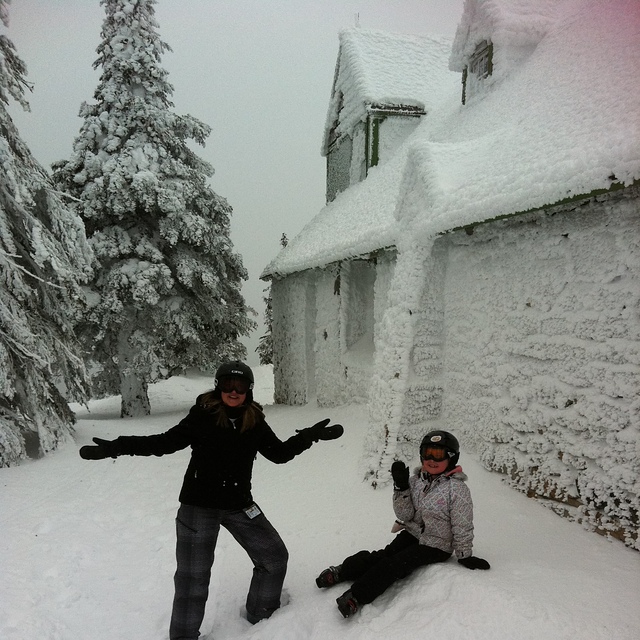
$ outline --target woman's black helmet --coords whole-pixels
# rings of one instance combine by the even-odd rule
[[[229,377],[242,378],[246,380],[250,383],[250,389],[253,389],[254,383],[254,376],[251,368],[247,365],[240,361],[231,361],[220,365],[216,372],[215,379],[215,384],[217,387],[221,378]]]
[[[423,452],[426,447],[438,447],[446,450],[449,456],[449,462],[448,469],[455,467],[458,461],[460,453],[460,446],[457,438],[447,431],[438,430],[434,430],[425,435],[420,445],[420,459],[423,460]]]
[[[229,380],[231,385],[236,387],[238,386],[233,384],[233,379],[239,379],[245,381],[247,385],[246,396],[243,405],[250,405],[253,401],[254,376],[250,367],[239,361],[231,361],[220,365],[215,374],[215,387],[213,393],[216,398],[220,399],[225,380]]]

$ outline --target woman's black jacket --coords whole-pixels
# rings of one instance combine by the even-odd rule
[[[241,509],[252,504],[251,483],[253,463],[258,452],[273,463],[286,463],[310,447],[313,442],[305,433],[298,433],[285,441],[279,439],[264,419],[260,419],[254,427],[243,432],[233,426],[221,427],[216,423],[216,416],[199,404],[200,396],[187,416],[178,424],[164,433],[150,436],[122,436],[113,441],[118,455],[163,456],[191,446],[191,458],[185,474],[179,498],[181,503],[205,507],[225,509]]]

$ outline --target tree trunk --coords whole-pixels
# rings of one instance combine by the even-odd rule
[[[136,360],[133,348],[129,342],[130,330],[124,327],[120,331],[118,343],[118,361],[120,377],[121,405],[121,417],[137,417],[150,415],[150,403],[147,391],[148,387],[143,370],[136,370],[135,364]]]
[[[120,378],[121,382],[121,417],[136,417],[145,416],[150,414],[150,403],[147,392],[148,386],[142,376],[138,375],[134,372],[128,374],[121,372]]]

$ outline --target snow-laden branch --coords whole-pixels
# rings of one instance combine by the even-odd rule
[[[40,367],[50,371],[50,363],[47,359],[28,349],[14,338],[0,328],[0,339],[7,344],[12,345],[15,351],[19,352],[23,356],[39,364]]]
[[[82,203],[82,200],[70,194],[63,191],[52,189],[51,188],[50,193],[58,196],[61,198],[65,198],[74,202],[78,203]]]
[[[11,258],[19,258],[20,256],[12,254],[0,249],[0,255],[4,258],[6,262],[27,275],[43,283],[55,288],[63,290],[65,288],[61,286],[48,281],[36,275],[24,267],[20,265],[14,260]]]

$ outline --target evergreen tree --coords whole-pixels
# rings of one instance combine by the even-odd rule
[[[259,342],[256,351],[259,357],[259,361],[261,365],[268,365],[273,363],[273,349],[272,326],[273,312],[272,308],[271,285],[263,290],[266,295],[262,297],[265,304],[264,319],[264,323],[267,329],[266,333],[259,338]]]
[[[171,48],[159,38],[154,6],[157,0],[100,0],[106,11],[95,68],[102,68],[93,104],[83,103],[80,114],[84,121],[69,160],[54,165],[54,177],[63,189],[80,200],[80,212],[99,265],[93,282],[94,300],[80,333],[93,350],[93,358],[101,368],[95,384],[101,393],[122,393],[122,416],[149,414],[147,383],[193,366],[211,369],[224,359],[245,357],[246,350],[237,339],[254,328],[239,287],[248,274],[229,240],[231,207],[210,189],[206,181],[214,171],[187,146],[188,139],[203,144],[211,128],[189,115],[181,116],[171,112],[173,90],[160,63],[162,54]]]
[[[259,338],[259,343],[256,351],[259,357],[259,361],[261,365],[266,365],[273,364],[273,337],[272,333],[273,315],[271,285],[263,290],[266,295],[262,297],[265,304],[264,319],[264,323],[267,330],[265,334]],[[288,243],[288,238],[284,232],[281,237],[280,244],[282,248],[286,247]]]
[[[38,457],[53,449],[72,432],[74,417],[66,400],[84,401],[87,394],[87,378],[79,348],[73,333],[73,325],[82,309],[83,296],[78,278],[87,279],[90,272],[91,256],[81,220],[67,207],[56,192],[45,170],[38,164],[21,138],[6,108],[12,98],[28,111],[25,89],[30,87],[25,78],[26,68],[9,39],[3,33],[0,37],[0,466],[9,465],[25,457]],[[8,24],[7,0],[0,0],[0,19],[4,25]]]

